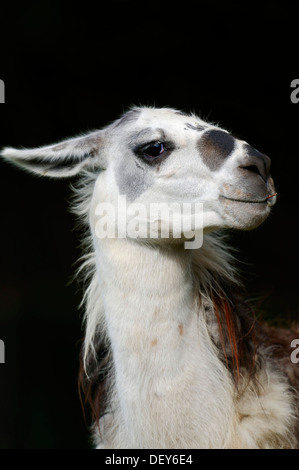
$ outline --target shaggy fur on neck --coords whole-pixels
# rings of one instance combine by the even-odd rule
[[[198,250],[193,250],[192,271],[194,283],[197,289],[200,309],[203,313],[209,334],[217,355],[227,369],[234,385],[236,397],[242,404],[242,396],[260,394],[264,375],[269,367],[276,371],[277,365],[273,363],[272,358],[276,350],[273,346],[279,343],[276,330],[267,332],[257,325],[252,308],[244,300],[234,257],[226,242],[226,237],[221,233],[213,232],[204,236],[203,246]],[[79,217],[80,227],[84,230],[82,240],[84,251],[77,274],[83,280],[86,287],[82,303],[84,307],[85,338],[82,346],[79,379],[79,389],[83,407],[89,409],[91,421],[101,436],[100,419],[110,412],[110,385],[113,381],[112,351],[107,332],[102,297],[96,273],[95,254],[91,236],[89,232],[89,212],[94,183],[96,178],[92,172],[85,172],[77,186],[73,187],[74,195],[72,203],[72,210]],[[280,438],[274,432],[270,440],[275,447],[296,447],[298,438],[296,429],[287,430],[287,423],[284,423],[285,435]],[[290,420],[294,419],[297,412],[295,405]],[[294,387],[287,392],[291,395],[297,395]],[[289,377],[294,377],[294,371],[289,367]],[[296,380],[292,380],[293,387],[299,386]],[[295,328],[293,333],[298,335],[298,329]],[[279,379],[284,383],[285,377]]]

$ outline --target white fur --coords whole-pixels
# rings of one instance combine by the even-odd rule
[[[221,195],[240,191],[240,181],[236,166],[243,157],[243,143],[239,140],[234,152],[218,171],[212,171],[201,161],[196,145],[201,132],[184,129],[185,122],[217,129],[216,125],[209,124],[195,116],[181,116],[171,109],[140,108],[133,110],[137,118],[117,121],[98,133],[68,141],[67,147],[57,153],[51,146],[31,151],[9,149],[2,155],[36,172],[36,160],[30,165],[30,155],[45,155],[51,168],[45,171],[51,176],[70,176],[81,171],[81,184],[74,188],[76,195],[74,209],[88,229],[86,237],[86,254],[82,261],[82,272],[87,272],[88,284],[84,297],[86,330],[84,348],[84,361],[88,375],[88,359],[96,354],[95,340],[101,335],[110,349],[111,360],[109,372],[109,405],[100,423],[101,433],[95,430],[94,441],[97,448],[283,448],[296,446],[294,431],[296,424],[293,399],[284,375],[273,366],[269,351],[260,348],[258,354],[261,365],[257,377],[258,387],[249,379],[248,371],[241,369],[241,388],[237,391],[230,373],[220,357],[219,349],[214,340],[218,333],[215,324],[207,315],[205,307],[213,309],[209,288],[218,274],[231,283],[237,283],[231,256],[223,240],[210,232],[216,228],[251,228],[262,222],[271,211],[267,205],[262,209],[250,206],[246,212],[241,204],[222,201]],[[120,185],[130,184],[122,180],[124,164],[132,161],[131,145],[136,135],[146,128],[152,128],[152,140],[160,140],[158,128],[166,129],[168,138],[175,142],[177,148],[157,173],[144,167],[144,189],[136,191],[136,200],[146,204],[150,202],[203,202],[204,209],[204,244],[200,250],[185,250],[181,243],[162,243],[129,239],[98,239],[95,233],[97,203],[108,201],[115,205]],[[77,170],[73,167],[57,173],[52,163],[60,158],[67,159],[70,149],[77,149],[75,154],[80,157],[98,139],[97,153],[78,163]]]
[[[292,447],[297,444],[293,435],[295,423],[293,400],[287,383],[282,374],[276,371],[269,360],[258,374],[259,387],[247,386],[244,393],[239,396],[225,367],[220,360],[211,339],[204,315],[198,303],[197,291],[193,289],[190,253],[173,253],[170,260],[169,253],[124,242],[106,240],[98,254],[98,272],[105,308],[106,331],[113,350],[113,366],[111,382],[111,408],[113,412],[102,421],[103,442],[97,433],[95,437],[96,446],[114,448],[260,448]],[[92,316],[87,319],[87,327],[95,321]],[[247,382],[247,372],[243,370],[243,381]],[[184,327],[181,336],[179,324]],[[144,285],[151,287],[145,290]]]

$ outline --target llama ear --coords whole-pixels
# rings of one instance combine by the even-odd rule
[[[23,149],[5,148],[1,153],[2,157],[31,172],[50,177],[70,177],[79,173],[83,168],[94,169],[105,169],[106,165],[102,150],[104,146],[104,130],[99,130],[76,138],[68,139],[52,145],[30,149]]]

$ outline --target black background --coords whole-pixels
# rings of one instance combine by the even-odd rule
[[[53,1],[30,1],[17,6],[1,6],[1,50],[0,77],[6,84],[6,103],[0,106],[0,146],[36,147],[103,126],[115,119],[132,104],[170,106],[196,113],[223,126],[272,158],[272,172],[279,195],[278,202],[269,220],[253,232],[231,233],[232,243],[241,251],[238,255],[249,296],[256,302],[259,316],[281,325],[298,318],[299,309],[297,268],[299,264],[298,235],[298,141],[299,105],[291,102],[291,81],[298,77],[298,10],[292,2],[265,2],[258,8],[248,4],[229,2],[205,4],[197,1],[111,1],[92,5]],[[38,179],[0,161],[1,241],[0,288],[0,337],[5,342],[6,364],[0,364],[0,448],[89,448],[90,444],[77,392],[78,355],[82,336],[82,312],[77,309],[82,295],[76,283],[71,283],[74,263],[80,254],[74,218],[68,211],[67,200],[71,194],[67,181]]]

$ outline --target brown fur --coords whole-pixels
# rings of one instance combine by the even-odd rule
[[[291,384],[296,390],[299,394],[299,363],[293,363],[290,357],[293,350],[291,343],[293,339],[299,339],[299,323],[287,329],[285,328],[280,328],[267,325],[263,325],[264,333],[266,336],[266,340],[272,348],[272,352],[273,356],[279,364],[286,374]]]

